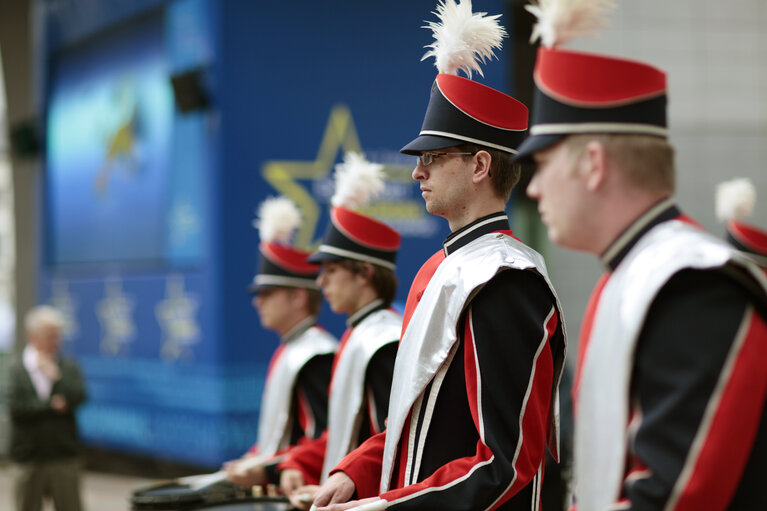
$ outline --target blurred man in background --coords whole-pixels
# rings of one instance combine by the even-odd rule
[[[8,399],[11,426],[10,457],[13,462],[16,511],[40,511],[44,496],[51,497],[57,511],[80,511],[82,507],[80,489],[79,439],[75,411],[86,398],[84,382],[78,365],[73,361],[60,356],[59,350],[64,319],[60,312],[50,306],[39,306],[30,310],[25,318],[26,345],[20,359],[10,365]]]

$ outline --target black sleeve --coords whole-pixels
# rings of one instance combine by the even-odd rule
[[[296,386],[302,394],[308,404],[314,419],[314,427],[312,432],[304,432],[311,438],[318,438],[327,426],[328,390],[330,384],[332,363],[334,354],[317,355],[306,363],[300,371],[297,378]]]
[[[757,437],[765,435],[762,413],[764,396],[764,368],[757,365],[750,375],[726,369],[745,367],[737,363],[749,343],[764,344],[765,339],[749,338],[750,325],[763,326],[765,320],[753,307],[752,297],[746,289],[722,270],[713,271],[685,270],[674,276],[660,292],[650,308],[637,345],[632,383],[632,423],[630,441],[636,461],[634,473],[625,478],[624,488],[633,511],[677,509],[675,503],[687,499],[708,500],[707,509],[722,509],[706,496],[721,496],[723,487],[743,485],[740,477],[755,438],[734,433],[746,425],[757,431]],[[725,443],[710,425],[715,422],[731,431]],[[752,387],[746,392],[727,392],[727,388],[735,388],[743,382]],[[767,509],[766,502],[750,509]],[[739,413],[728,413],[734,408]]]
[[[366,372],[366,391],[367,395],[365,400],[371,428],[374,424],[377,429],[371,433],[382,432],[385,428],[385,422],[388,412],[389,400],[395,360],[398,347],[397,341],[386,344],[374,354],[369,363]]]

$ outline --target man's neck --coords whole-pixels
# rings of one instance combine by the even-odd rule
[[[361,306],[348,316],[346,323],[347,323],[347,327],[352,327],[358,323],[362,318],[367,316],[370,311],[375,310],[381,306],[382,306],[382,301],[376,294],[371,300],[367,301]]]
[[[454,232],[479,219],[491,214],[505,209],[506,202],[493,194],[489,196],[480,197],[468,204],[466,208],[451,215],[445,217],[448,221],[451,232]]]
[[[600,257],[630,226],[655,205],[670,197],[670,194],[648,194],[634,197],[625,197],[614,200],[612,204],[606,206],[603,213],[598,214],[600,219],[599,228],[594,230],[595,240],[590,251]]]
[[[281,339],[284,340],[291,338],[297,331],[311,325],[316,321],[316,317],[307,313],[298,314],[293,319],[277,332]]]

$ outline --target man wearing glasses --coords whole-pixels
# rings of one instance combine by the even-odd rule
[[[561,310],[541,256],[512,236],[504,209],[521,170],[512,161],[515,146],[521,141],[527,125],[527,108],[515,99],[476,82],[455,75],[440,73],[436,78],[420,135],[401,150],[418,158],[412,177],[418,182],[428,213],[446,218],[452,231],[439,251],[422,266],[409,291],[404,316],[404,327],[395,365],[386,432],[374,436],[344,458],[315,496],[314,505],[323,510],[365,505],[365,509],[538,509],[546,445],[557,457],[558,384],[565,356],[565,334]]]

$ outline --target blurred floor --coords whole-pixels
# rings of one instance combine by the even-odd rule
[[[128,511],[130,507],[130,495],[135,490],[149,485],[157,480],[152,479],[90,471],[84,471],[83,476],[83,485],[82,489],[85,511]],[[13,511],[13,494],[12,483],[9,466],[0,464],[0,511]],[[48,503],[43,511],[53,511],[52,504]]]

